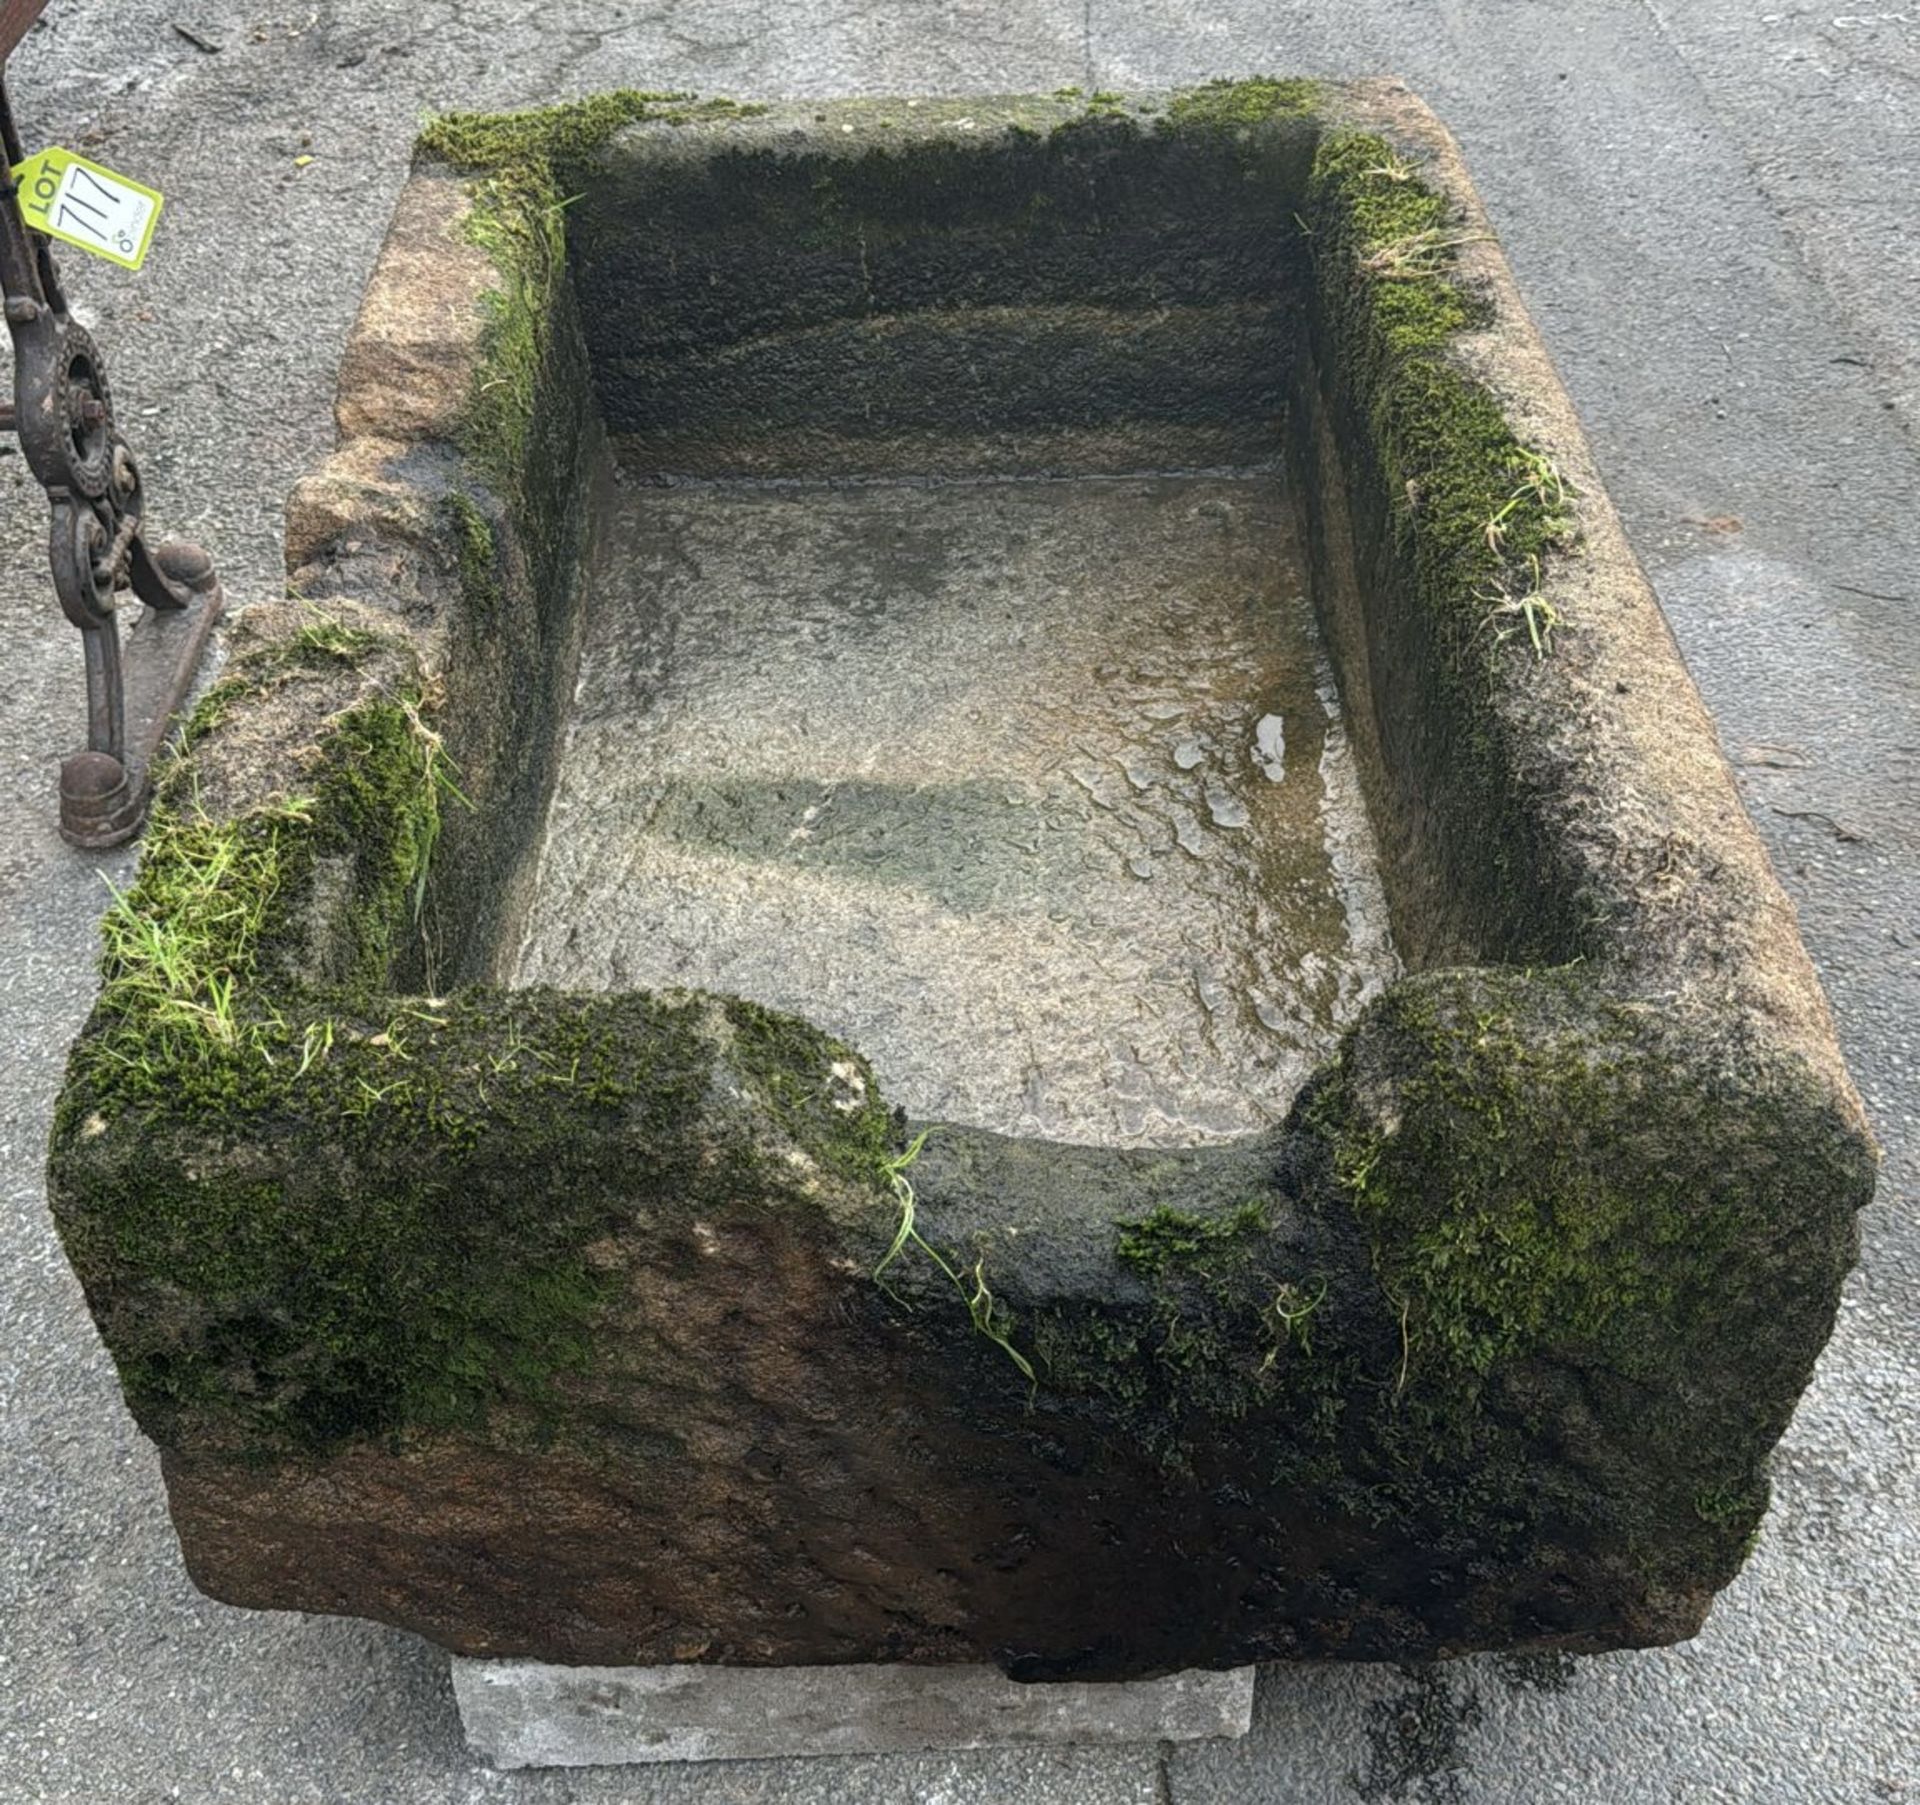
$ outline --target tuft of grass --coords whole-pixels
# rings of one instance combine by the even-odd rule
[[[984,1277],[984,1259],[977,1259],[970,1276],[973,1282],[971,1292],[959,1269],[919,1233],[916,1221],[916,1196],[908,1172],[923,1150],[929,1131],[921,1130],[903,1152],[881,1161],[881,1174],[892,1190],[899,1212],[892,1241],[871,1275],[897,1302],[905,1303],[885,1282],[885,1274],[910,1245],[918,1249],[952,1285],[965,1306],[975,1332],[1000,1349],[1028,1382],[1030,1397],[1037,1384],[1037,1375],[1031,1361],[1015,1347],[1010,1337],[1011,1324],[1000,1309]]]
[[[970,1320],[976,1332],[999,1348],[1012,1362],[1028,1383],[1030,1399],[1037,1384],[1037,1375],[1031,1363],[1012,1343],[1008,1331],[1010,1324],[1004,1328],[996,1314],[997,1306],[984,1278],[984,1259],[977,1259],[973,1271],[974,1289],[969,1296],[949,1267],[935,1253],[934,1258],[955,1282],[966,1303]]]
[[[1508,462],[1518,480],[1510,495],[1486,522],[1483,533],[1490,550],[1500,554],[1505,548],[1508,521],[1524,506],[1532,510],[1538,518],[1541,532],[1553,541],[1566,542],[1573,530],[1567,504],[1577,492],[1566,480],[1551,457],[1526,447],[1517,447]]]
[[[1416,161],[1405,157],[1389,148],[1380,162],[1366,168],[1361,172],[1364,177],[1399,183],[1413,182],[1419,178],[1420,164]]]
[[[331,1052],[336,1032],[336,1023],[330,1016],[308,1024],[304,1030],[301,1056],[295,1077],[305,1076],[315,1065],[324,1063]]]
[[[417,926],[424,910],[426,888],[443,818],[443,805],[450,801],[472,812],[475,806],[458,786],[442,735],[427,723],[418,698],[402,697],[400,708],[420,750],[422,786],[431,805],[423,813],[412,894],[412,918]]]
[[[309,820],[311,801],[301,799],[255,812],[237,822],[217,823],[159,809],[148,831],[140,877],[124,891],[105,878],[113,899],[103,922],[102,1006],[115,1017],[145,1024],[139,1052],[115,1048],[121,1059],[194,1066],[231,1053],[264,1050],[264,1024],[243,1019],[236,1007],[236,993],[252,976],[255,951],[283,885],[287,826]]]
[[[302,604],[304,619],[290,639],[292,662],[312,665],[328,661],[354,665],[382,643],[381,636],[369,630],[345,625],[309,604]]]
[[[1278,1287],[1268,1309],[1278,1332],[1274,1344],[1263,1361],[1261,1371],[1265,1372],[1275,1364],[1283,1347],[1290,1343],[1297,1346],[1302,1355],[1312,1355],[1312,1321],[1314,1314],[1326,1298],[1328,1287],[1326,1280],[1321,1278],[1312,1296],[1307,1295],[1301,1286],[1288,1281]]]
[[[135,882],[123,889],[106,880],[113,896],[102,923],[101,1032],[89,1043],[136,1097],[159,1085],[225,1095],[233,1084],[287,1060],[301,1078],[328,1060],[336,1030],[331,1017],[289,1024],[260,980],[262,959],[286,938],[317,853],[344,853],[369,866],[364,878],[376,899],[368,909],[367,976],[384,969],[397,916],[410,904],[417,923],[443,808],[449,798],[471,807],[456,785],[441,736],[426,720],[426,698],[415,691],[361,705],[337,718],[308,792],[274,798],[228,820],[210,819],[199,802],[189,761],[177,760],[161,778]],[[363,651],[358,632],[318,617],[298,630],[313,642],[304,655],[353,658]],[[363,807],[404,818],[403,830],[386,837],[370,832]],[[285,663],[270,655],[267,681],[276,680]]]
[[[1375,245],[1360,257],[1361,268],[1369,275],[1385,281],[1426,281],[1443,275],[1452,268],[1453,253],[1467,244],[1492,241],[1490,233],[1446,232],[1430,226]],[[1389,178],[1402,181],[1411,180],[1411,175]]]
[[[916,1242],[932,1255],[934,1251],[919,1237],[916,1225],[916,1195],[907,1173],[919,1156],[931,1131],[921,1130],[902,1153],[888,1157],[881,1162],[881,1175],[894,1194],[900,1212],[893,1240],[872,1273],[875,1282],[883,1282],[885,1272],[899,1257],[910,1242]]]
[[[1537,660],[1543,660],[1551,653],[1553,632],[1564,624],[1564,617],[1543,591],[1540,556],[1530,553],[1526,561],[1523,586],[1511,586],[1505,577],[1492,579],[1482,594],[1489,607],[1488,619],[1496,640],[1505,641],[1524,627]]]

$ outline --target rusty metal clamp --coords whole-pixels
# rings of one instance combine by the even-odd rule
[[[59,830],[73,845],[95,850],[120,844],[137,834],[146,813],[152,761],[189,690],[224,601],[212,559],[186,540],[148,544],[140,472],[115,420],[100,348],[69,314],[47,239],[26,226],[11,171],[25,160],[6,92],[4,59],[41,6],[17,0],[0,13],[0,130],[6,162],[0,177],[0,289],[14,353],[14,403],[0,408],[0,429],[12,429],[51,506],[50,559],[61,609],[83,637],[88,701],[87,748],[62,761]],[[140,620],[123,638],[116,596],[126,588],[146,606]]]

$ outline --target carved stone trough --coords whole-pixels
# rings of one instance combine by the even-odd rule
[[[1691,1636],[1762,1521],[1768,1458],[1829,1330],[1875,1158],[1796,927],[1449,138],[1402,87],[1249,81],[1163,97],[743,106],[621,95],[535,117],[443,120],[425,136],[341,370],[338,451],[291,500],[289,602],[251,610],[164,786],[137,885],[110,913],[102,999],[74,1052],[51,1150],[53,1208],[138,1422],[157,1443],[188,1567],[219,1599],[382,1619],[461,1651],[580,1663],[997,1662],[1017,1677],[1115,1678],[1270,1658],[1406,1659],[1483,1648],[1613,1649]]]

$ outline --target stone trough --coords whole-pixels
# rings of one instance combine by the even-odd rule
[[[1742,1563],[1766,1508],[1766,1463],[1830,1327],[1875,1158],[1794,923],[1450,140],[1399,86],[1250,81],[1166,96],[748,106],[623,94],[529,117],[442,120],[425,135],[341,370],[338,451],[291,499],[289,601],[250,610],[165,782],[137,884],[110,912],[102,999],[74,1052],[52,1144],[53,1209],[139,1423],[158,1444],[187,1565],[216,1598],[381,1619],[465,1653],[579,1664],[995,1663],[1017,1679],[1120,1679],[1275,1658],[1411,1659],[1493,1647],[1598,1650],[1686,1638]]]

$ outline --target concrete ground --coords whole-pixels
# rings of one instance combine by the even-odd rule
[[[1838,1331],[1779,1456],[1775,1508],[1755,1559],[1689,1647],[1568,1664],[1477,1659],[1430,1672],[1275,1669],[1264,1675],[1253,1736],[1230,1746],[497,1776],[460,1745],[442,1656],[410,1638],[352,1623],[247,1615],[198,1598],[175,1559],[152,1452],[132,1428],[46,1219],[39,1172],[62,1050],[87,1010],[104,866],[69,854],[51,832],[55,768],[82,718],[78,650],[43,576],[43,512],[16,455],[0,461],[0,1738],[0,1801],[160,1801],[927,1801],[927,1805],[1219,1801],[1876,1801],[1920,1799],[1920,1338],[1914,1082],[1920,1054],[1920,500],[1913,441],[1919,367],[1920,13],[1713,0],[1025,0],[663,0],[509,6],[502,0],[56,0],[12,68],[28,146],[66,142],[167,191],[169,208],[149,269],[134,278],[74,256],[72,286],[102,337],[157,514],[217,547],[236,597],[273,590],[283,492],[328,443],[331,373],[423,109],[528,102],[619,83],[762,95],[1157,85],[1224,71],[1400,72],[1452,123],[1803,918],[1888,1157]]]

